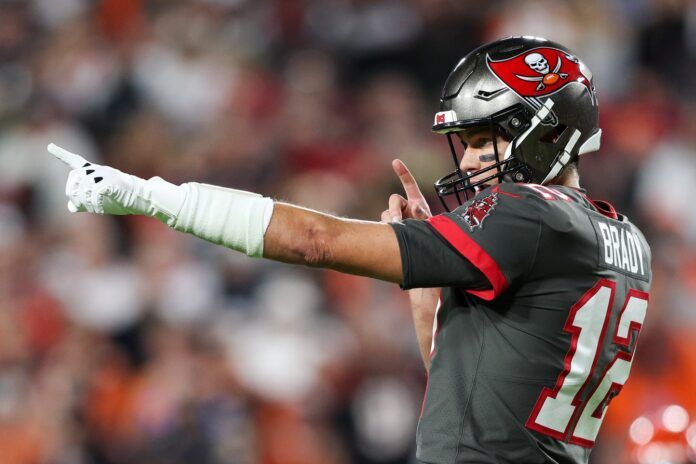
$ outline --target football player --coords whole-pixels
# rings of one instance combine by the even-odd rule
[[[435,184],[442,201],[457,200],[455,210],[433,217],[407,169],[398,160],[393,166],[407,186],[407,198],[393,197],[381,223],[339,218],[266,198],[258,194],[191,182],[176,186],[158,177],[144,180],[109,167],[96,165],[52,144],[49,151],[72,167],[66,185],[69,211],[108,214],[140,214],[155,217],[173,228],[256,257],[327,268],[397,283],[406,289],[427,287],[415,310],[437,306],[431,342],[427,325],[417,321],[422,347],[429,343],[429,380],[417,433],[417,458],[425,463],[586,463],[609,403],[626,382],[646,310],[651,276],[649,247],[639,229],[607,203],[591,200],[580,187],[577,169],[578,156],[599,149],[598,108],[590,71],[576,56],[559,44],[533,37],[515,37],[485,45],[464,57],[447,79],[433,129],[447,138],[456,169]]]

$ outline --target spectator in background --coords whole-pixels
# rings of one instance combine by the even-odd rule
[[[154,0],[11,0],[0,3],[0,386],[0,455],[5,463],[151,462],[164,454],[172,462],[191,462],[190,451],[215,462],[309,462],[406,463],[410,450],[400,439],[419,413],[406,406],[422,395],[423,380],[404,295],[372,283],[331,273],[307,272],[297,277],[306,313],[285,337],[296,340],[317,326],[341,339],[337,352],[315,365],[309,392],[321,401],[288,403],[251,389],[244,383],[250,372],[236,362],[241,348],[227,345],[240,332],[253,329],[268,334],[278,331],[265,291],[283,281],[284,266],[239,260],[138,220],[108,220],[84,225],[87,231],[102,230],[103,243],[69,241],[73,232],[61,211],[63,199],[47,193],[61,190],[60,166],[35,161],[51,139],[91,158],[147,178],[156,173],[177,182],[190,179],[250,188],[333,212],[378,219],[365,205],[379,205],[393,181],[385,159],[404,155],[429,184],[441,170],[440,142],[428,133],[431,105],[452,62],[472,46],[503,34],[550,35],[575,47],[593,69],[603,104],[599,122],[605,130],[606,155],[598,169],[580,171],[589,188],[622,207],[654,246],[656,290],[630,381],[611,408],[605,424],[614,431],[600,438],[593,462],[612,462],[630,439],[627,430],[633,420],[660,402],[681,402],[696,417],[689,390],[693,327],[695,214],[688,202],[693,181],[694,139],[694,2],[683,1],[575,1],[561,2],[472,0],[336,1],[333,12],[321,0],[197,0],[185,3]],[[121,276],[108,302],[101,290],[77,289],[69,294],[59,280],[76,271],[102,282],[111,272]],[[117,313],[119,324],[91,324],[78,309],[87,306],[101,314]],[[397,423],[394,434],[369,441],[373,431]],[[335,192],[329,199],[309,196],[308,189]],[[187,259],[176,267],[170,258],[171,248]],[[297,349],[286,364],[295,365],[307,351]],[[138,414],[139,405],[153,397],[153,407]],[[191,289],[180,285],[181,280],[198,282]],[[655,363],[663,353],[674,362]]]

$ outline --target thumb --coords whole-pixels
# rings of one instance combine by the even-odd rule
[[[65,163],[72,169],[76,169],[88,166],[92,164],[87,161],[81,156],[77,154],[71,152],[60,147],[53,143],[52,143],[47,146],[47,150],[57,158]]]

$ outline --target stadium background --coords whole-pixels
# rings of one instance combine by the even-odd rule
[[[428,132],[442,83],[456,61],[478,44],[507,35],[541,35],[570,46],[594,71],[604,135],[602,150],[581,162],[582,182],[592,197],[609,200],[644,230],[652,246],[654,281],[651,304],[629,383],[611,406],[591,462],[596,463],[632,462],[642,448],[642,462],[659,462],[660,453],[683,453],[684,428],[696,418],[696,145],[696,4],[685,0],[472,1],[468,0],[202,0],[190,2],[130,0],[0,0],[0,463],[241,463],[282,464],[407,463],[412,461],[414,430],[425,382],[406,296],[395,285],[251,259],[174,232],[152,219],[68,215],[63,194],[66,169],[44,151],[49,141],[142,177],[158,175],[175,182],[194,180],[251,190],[337,214],[378,220],[389,194],[401,190],[390,168],[391,158],[402,157],[428,193],[435,178],[451,169],[446,142]],[[681,445],[645,448],[651,427],[641,415],[653,422],[658,438]],[[696,424],[688,433],[696,446]]]

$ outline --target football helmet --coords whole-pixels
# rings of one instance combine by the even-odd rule
[[[466,55],[455,67],[446,80],[432,130],[437,133],[446,135],[455,164],[455,170],[435,182],[435,188],[445,208],[449,209],[444,198],[455,195],[460,205],[479,189],[495,179],[505,182],[529,182],[545,184],[560,174],[565,166],[577,159],[579,155],[598,150],[600,145],[601,131],[598,127],[598,106],[590,70],[566,47],[542,38],[524,36],[507,38],[484,45]],[[462,172],[452,134],[473,127],[484,127],[490,130],[496,162],[492,165],[472,172]],[[504,153],[499,153],[496,141],[499,135],[511,141]]]

